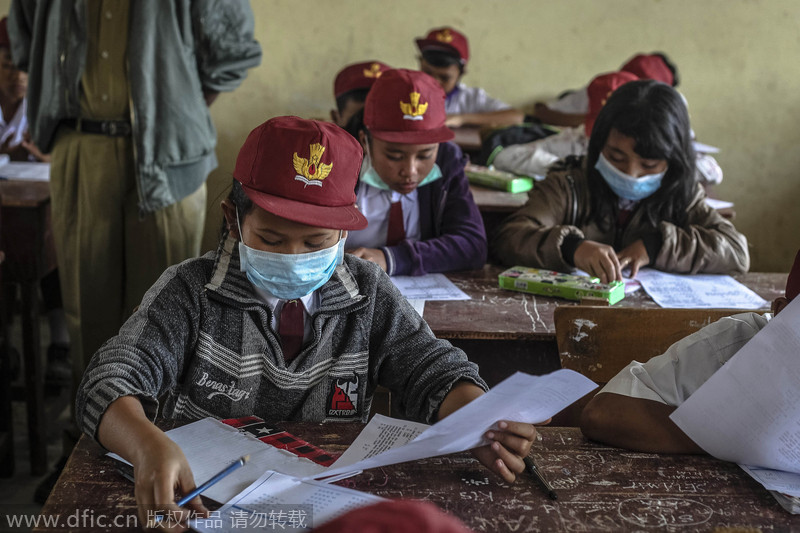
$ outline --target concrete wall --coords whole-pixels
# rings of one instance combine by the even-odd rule
[[[236,92],[222,95],[211,108],[219,133],[218,154],[221,166],[210,176],[206,248],[214,247],[221,217],[218,205],[230,181],[235,156],[248,131],[271,116],[289,114],[323,119],[333,105],[332,78],[345,63],[376,58],[398,67],[416,67],[415,37],[438,25],[453,25],[469,36],[472,55],[465,83],[484,87],[490,93],[526,110],[537,100],[583,85],[597,73],[617,69],[633,52],[665,51],[680,68],[681,90],[689,102],[693,125],[700,141],[721,147],[718,159],[726,175],[716,195],[736,203],[736,226],[750,238],[753,271],[787,271],[800,244],[800,182],[798,178],[800,129],[795,119],[800,115],[800,32],[800,3],[795,0],[502,0],[408,0],[393,2],[382,0],[252,0],[257,38],[265,49],[263,62]],[[1,11],[9,2],[0,1]]]

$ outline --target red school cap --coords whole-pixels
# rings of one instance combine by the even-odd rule
[[[411,144],[438,143],[452,140],[455,135],[445,124],[445,93],[437,81],[430,76],[422,72],[403,69],[394,69],[385,72],[375,83],[367,96],[364,109],[364,124],[373,136],[384,141]]]
[[[392,68],[387,65],[378,61],[368,61],[349,65],[345,67],[336,75],[334,83],[334,95],[336,99],[348,92],[359,89],[370,88],[383,73]]]
[[[437,50],[447,52],[453,54],[459,58],[462,64],[466,64],[469,59],[469,48],[467,38],[461,33],[450,27],[442,27],[431,30],[425,38],[420,39],[416,39],[416,43],[421,52],[429,50]]]
[[[596,76],[590,83],[587,89],[589,104],[588,110],[584,124],[586,136],[589,137],[593,128],[594,122],[608,99],[615,90],[628,82],[638,80],[637,76],[629,72],[623,71],[618,71],[603,74]]]
[[[319,533],[336,533],[356,531],[363,533],[405,533],[411,531],[418,533],[467,533],[471,531],[459,520],[453,516],[447,514],[432,503],[412,500],[389,500],[358,508],[348,512],[313,530]]]
[[[674,77],[672,72],[663,59],[663,58],[655,54],[638,54],[632,58],[619,69],[631,73],[643,80],[654,80],[663,82],[671,86],[673,85]]]
[[[7,17],[3,17],[0,21],[0,48],[6,48],[10,49],[11,47],[10,39],[7,27],[7,23],[8,19]]]
[[[800,294],[800,251],[798,251],[791,270],[788,275],[785,293],[785,297],[789,300],[791,300]]]
[[[238,155],[233,175],[241,184],[248,197],[261,208],[279,217],[312,226],[344,230],[359,230],[367,227],[367,220],[355,206],[356,198],[354,190],[359,174],[363,154],[361,146],[349,133],[334,124],[290,116],[271,118],[250,132]]]

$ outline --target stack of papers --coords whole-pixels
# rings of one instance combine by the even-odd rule
[[[659,306],[667,308],[721,308],[754,310],[767,307],[768,303],[757,294],[728,275],[711,275],[707,274],[689,275],[668,274],[654,269],[644,269],[639,271],[636,278],[641,284],[644,289]]]

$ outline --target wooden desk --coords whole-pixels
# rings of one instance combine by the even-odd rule
[[[448,339],[455,345],[465,350],[469,357],[481,367],[481,374],[492,386],[517,370],[540,374],[559,369],[560,365],[555,340],[554,309],[562,305],[576,305],[577,302],[499,289],[497,275],[506,268],[487,264],[482,270],[450,273],[446,276],[473,299],[466,301],[426,301],[423,316],[437,337]],[[768,301],[783,294],[787,275],[782,273],[749,273],[732,276]],[[628,295],[613,307],[658,307],[643,290]]]
[[[33,475],[44,474],[47,465],[46,454],[46,426],[43,397],[44,379],[44,368],[40,346],[38,298],[39,280],[56,268],[56,257],[51,227],[49,182],[0,181],[0,197],[2,201],[2,227],[0,231],[0,239],[7,258],[3,265],[3,284],[12,283],[20,286],[22,307],[21,315],[25,374],[25,392],[27,407],[31,470]]]
[[[458,145],[466,153],[471,153],[480,152],[482,146],[482,142],[480,132],[480,127],[472,126],[465,126],[458,128],[451,128],[455,135],[453,142]]]
[[[542,441],[534,446],[533,457],[558,493],[558,501],[550,501],[536,483],[525,477],[510,486],[496,478],[466,452],[370,470],[338,484],[388,498],[416,498],[430,501],[463,520],[469,527],[479,532],[528,531],[709,531],[732,527],[783,531],[800,529],[800,516],[785,512],[770,494],[735,465],[704,456],[671,456],[628,452],[589,442],[574,428],[545,427],[540,429]],[[42,512],[46,516],[79,516],[85,509],[95,521],[116,518],[121,525],[136,513],[132,484],[115,473],[112,460],[104,456],[99,446],[82,436]],[[342,452],[361,430],[361,425],[286,423],[281,426],[298,436],[331,452]],[[68,531],[66,527],[35,528],[40,532]],[[81,531],[101,529],[89,525],[87,518]]]

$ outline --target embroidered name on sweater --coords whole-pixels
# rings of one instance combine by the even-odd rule
[[[203,374],[195,384],[215,391],[208,394],[207,398],[211,399],[218,395],[222,395],[227,397],[231,400],[237,402],[243,399],[248,399],[251,391],[240,389],[235,387],[235,382],[232,381],[228,384],[209,379],[209,375],[207,372],[203,372]]]

